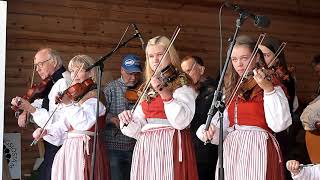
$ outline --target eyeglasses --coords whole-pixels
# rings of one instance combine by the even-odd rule
[[[36,67],[41,68],[42,68],[46,62],[47,62],[52,59],[50,58],[46,60],[38,63],[33,65],[35,66],[33,67],[38,68]]]

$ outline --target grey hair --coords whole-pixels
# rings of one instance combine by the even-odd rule
[[[57,64],[56,67],[58,70],[63,64],[62,59],[59,52],[56,50],[49,48],[48,50],[48,54],[52,59],[56,61]]]
[[[38,50],[38,52],[42,51],[46,51],[50,59],[52,59],[57,63],[55,69],[59,69],[63,64],[62,59],[59,52],[57,50],[50,48],[45,47],[47,48],[42,48]]]

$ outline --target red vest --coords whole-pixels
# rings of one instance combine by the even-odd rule
[[[145,115],[145,118],[154,118],[167,119],[164,109],[164,105],[163,100],[162,100],[160,95],[158,95],[158,96],[150,101],[151,102],[144,101],[141,103],[142,109]]]
[[[263,99],[263,91],[262,91],[254,97],[247,101],[239,97],[238,96],[237,109],[237,124],[239,125],[256,126],[264,129],[270,132],[272,132],[272,131],[268,126],[266,122],[264,110]],[[228,109],[228,115],[230,123],[230,127],[232,127],[235,123],[234,118],[234,114],[236,98],[234,98],[234,99],[231,103]]]

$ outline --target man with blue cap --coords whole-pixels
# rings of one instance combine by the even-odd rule
[[[108,150],[110,162],[111,174],[111,180],[130,180],[130,173],[132,154],[135,143],[135,140],[124,135],[123,135],[119,129],[119,123],[118,114],[125,110],[129,110],[133,108],[134,103],[128,101],[125,95],[127,89],[135,86],[139,83],[142,70],[140,63],[141,62],[140,57],[134,54],[128,54],[123,57],[121,65],[121,77],[107,84],[104,90],[105,95],[107,103],[106,102],[107,112],[106,119],[107,125],[105,130],[106,142],[106,147]]]

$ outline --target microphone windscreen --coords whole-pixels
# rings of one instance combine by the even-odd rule
[[[263,15],[256,15],[254,22],[254,25],[260,28],[266,28],[270,25],[270,21],[268,17]]]

